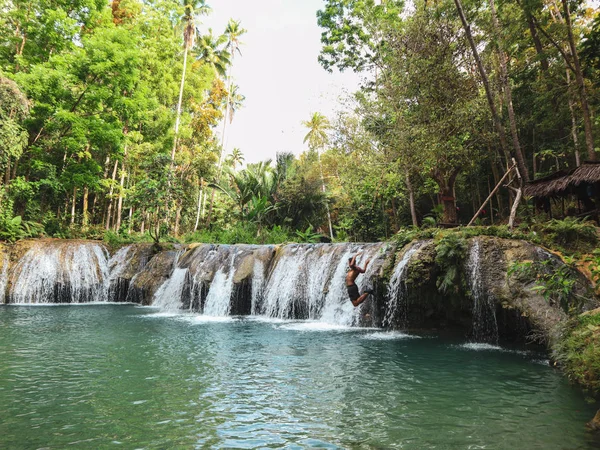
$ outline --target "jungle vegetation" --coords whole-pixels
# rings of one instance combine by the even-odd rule
[[[566,0],[451,0],[405,2],[397,0],[325,0],[315,19],[322,30],[322,51],[317,57],[325,70],[353,70],[363,75],[361,90],[342,101],[334,118],[306,111],[306,151],[300,155],[282,152],[272,161],[244,165],[244,154],[252,154],[251,148],[222,152],[227,128],[245,101],[231,74],[237,58],[243,57],[244,25],[232,19],[222,33],[205,28],[201,20],[211,9],[203,0],[30,0],[0,0],[0,237],[9,240],[32,236],[144,239],[177,238],[188,241],[249,242],[315,241],[321,239],[365,241],[387,239],[409,225],[421,227],[468,222],[514,160],[521,178],[512,180],[512,190],[503,186],[476,220],[478,225],[500,225],[507,222],[518,184],[596,159],[600,118],[600,14],[585,2]],[[525,198],[518,209],[518,223],[542,221]],[[269,139],[268,120],[265,116],[265,140]]]

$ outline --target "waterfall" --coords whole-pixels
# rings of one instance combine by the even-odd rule
[[[397,323],[405,330],[408,326],[408,295],[406,283],[408,265],[414,253],[420,249],[424,245],[425,241],[420,241],[411,246],[404,254],[402,258],[395,268],[389,283],[386,301],[386,312],[383,321],[383,325],[389,327]]]
[[[9,299],[10,303],[77,303],[107,301],[109,276],[107,249],[98,244],[91,243],[45,242],[41,241],[32,246],[19,261],[12,271]]]
[[[154,300],[152,305],[165,310],[181,310],[183,293],[185,288],[186,277],[188,273],[188,269],[186,269],[175,267],[170,278],[165,281],[158,289],[154,295]]]
[[[298,280],[301,272],[305,266],[306,253],[310,250],[310,246],[297,244],[286,246],[280,250],[284,254],[275,261],[275,265],[268,279],[264,294],[264,301],[260,312],[266,316],[286,319],[297,318],[295,300],[299,300],[298,285]]]
[[[108,260],[109,276],[109,292],[108,296],[111,301],[121,301],[126,299],[129,285],[129,281],[123,280],[122,276],[129,266],[135,254],[134,247],[130,245],[120,249]]]
[[[229,315],[231,307],[231,297],[233,289],[233,280],[235,272],[235,268],[234,264],[235,260],[235,253],[231,258],[229,266],[219,268],[212,281],[210,287],[206,300],[204,308],[204,315],[221,317]]]
[[[252,284],[251,315],[258,315],[260,305],[263,299],[265,284],[265,269],[264,264],[261,260],[257,259],[254,262]]]
[[[344,253],[338,258],[334,272],[328,283],[328,291],[326,296],[322,314],[319,318],[323,322],[347,326],[356,325],[358,321],[360,312],[364,304],[355,308],[349,300],[345,280],[345,276],[348,270],[348,260],[356,254],[361,253],[356,262],[359,267],[364,267],[367,258],[371,260],[366,272],[358,277],[356,281],[360,293],[362,294],[366,288],[373,288],[371,280],[380,267],[385,254],[383,250],[382,244],[369,244],[360,246],[352,245],[348,245],[344,246]]]
[[[492,298],[486,294],[481,273],[481,260],[480,239],[475,239],[470,249],[466,267],[467,267],[467,278],[473,301],[472,316],[473,314],[473,339],[477,342],[482,342],[497,343],[498,339],[498,328],[496,318],[495,304]]]
[[[7,283],[8,285],[8,272],[10,259],[8,253],[3,253],[2,260],[2,269],[0,273],[0,304],[3,304],[5,302]]]

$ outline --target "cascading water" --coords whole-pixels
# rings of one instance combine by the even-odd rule
[[[162,309],[171,311],[181,309],[183,293],[186,286],[186,277],[188,273],[188,269],[175,267],[170,278],[161,285],[154,295],[153,305]]]
[[[267,281],[267,285],[264,292],[264,300],[260,313],[270,317],[285,319],[296,318],[295,313],[295,300],[299,299],[298,286],[298,280],[305,265],[306,256],[311,246],[301,245],[292,245],[283,249],[285,252],[277,261]]]
[[[473,320],[473,341],[480,342],[497,343],[498,339],[498,327],[496,317],[495,305],[492,298],[486,294],[481,273],[481,252],[479,239],[475,239],[470,249],[466,267],[467,267],[468,284],[473,300],[473,306],[472,310]]]
[[[11,288],[8,299],[12,303],[78,303],[107,301],[109,280],[108,257],[106,249],[100,245],[91,243],[49,243],[41,242],[30,248],[13,269],[11,277]]]
[[[355,308],[349,300],[345,280],[345,276],[348,269],[348,260],[356,254],[360,254],[356,262],[359,267],[364,267],[367,258],[371,260],[366,272],[358,277],[356,281],[360,293],[362,293],[368,288],[373,288],[371,281],[376,272],[381,268],[377,258],[384,255],[382,244],[370,244],[361,246],[351,245],[344,246],[345,251],[337,261],[333,275],[330,279],[328,285],[328,289],[322,313],[319,319],[323,322],[348,326],[354,325],[358,322],[359,316],[359,312],[363,306]]]
[[[265,269],[264,264],[261,260],[257,259],[254,262],[252,284],[251,315],[258,315],[259,307],[262,302],[264,293],[265,285]]]
[[[411,246],[404,254],[402,258],[395,268],[389,283],[386,301],[386,312],[383,321],[383,326],[389,327],[399,323],[400,328],[406,329],[408,326],[408,295],[406,283],[406,279],[408,274],[408,264],[414,254],[424,245],[425,241],[420,241]]]
[[[135,254],[135,250],[133,246],[127,246],[118,250],[108,261],[109,275],[109,299],[112,301],[116,301],[125,300],[127,296],[127,292],[129,285],[129,281],[124,281],[122,276],[129,266]]]
[[[8,254],[4,253],[2,257],[2,268],[0,272],[0,304],[5,303],[6,289],[8,282],[8,272],[10,259]]]
[[[204,315],[221,317],[229,315],[231,306],[231,297],[233,290],[233,280],[235,272],[235,253],[231,259],[229,266],[219,268],[211,283],[204,307]]]

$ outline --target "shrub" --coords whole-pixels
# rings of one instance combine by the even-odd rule
[[[600,314],[591,312],[571,319],[566,326],[563,333],[563,339],[554,346],[554,358],[560,364],[570,380],[578,383],[586,389],[597,395],[600,391]]]
[[[436,254],[435,261],[441,272],[437,281],[437,287],[440,292],[447,293],[451,291],[458,292],[461,282],[461,276],[464,259],[467,253],[467,242],[463,237],[456,233],[448,233],[439,240],[436,246]]]
[[[549,247],[556,247],[560,250],[571,252],[580,252],[587,253],[592,251],[598,243],[598,236],[596,228],[591,222],[588,222],[575,218],[568,217],[563,220],[558,220],[554,219],[544,224],[539,227],[543,242]]]

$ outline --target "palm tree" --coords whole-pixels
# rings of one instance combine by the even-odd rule
[[[237,92],[238,86],[232,87],[232,74],[233,60],[237,52],[241,57],[241,52],[240,47],[242,43],[239,38],[248,31],[243,29],[240,22],[230,19],[225,31],[224,37],[226,38],[227,42],[226,48],[230,53],[231,57],[230,64],[230,69],[227,78],[227,89],[228,95],[227,99],[225,116],[223,126],[221,144],[222,142],[222,150],[225,150],[225,135],[227,122],[226,118],[229,117],[229,122],[232,122],[234,112],[232,107],[232,98],[236,95],[240,96]],[[221,162],[221,156],[218,161]]]
[[[212,29],[209,29],[207,34],[203,35],[198,39],[197,48],[198,52],[197,56],[197,60],[201,61],[207,64],[220,76],[225,77],[227,72],[227,68],[231,63],[231,55],[225,45],[227,41],[226,35],[214,36]]]
[[[240,164],[244,161],[244,157],[243,154],[239,148],[234,148],[232,152],[227,158],[227,160],[231,165],[233,169],[239,164]]]
[[[227,76],[227,90],[228,94],[225,115],[223,121],[223,126],[220,151],[218,163],[217,184],[220,180],[223,152],[225,148],[225,137],[227,118],[228,116],[231,123],[234,111],[229,109],[232,105],[232,85],[231,68],[233,65],[233,59],[236,52],[241,55],[240,46],[242,44],[239,37],[248,31],[242,28],[240,22],[230,19],[223,36],[227,43],[226,48],[229,52],[230,58],[229,62],[230,70]],[[210,225],[215,193],[214,188],[211,197],[206,225]],[[240,101],[237,103],[241,104],[243,97],[239,96]]]
[[[184,57],[182,75],[179,94],[175,127],[175,133],[173,146],[171,156],[171,164],[175,163],[174,162],[180,122],[183,92],[185,81],[185,77],[187,65],[187,56],[189,51],[193,46],[196,38],[198,21],[199,16],[205,14],[209,11],[209,7],[205,4],[205,0],[183,0],[183,6],[184,10],[181,22],[183,29]]]
[[[318,112],[314,112],[309,121],[304,121],[301,123],[309,129],[309,130],[304,139],[303,142],[308,144],[310,149],[317,152],[323,193],[326,194],[326,189],[324,179],[320,154],[320,150],[324,148],[329,142],[329,137],[326,131],[330,128],[330,124],[327,118],[322,114]],[[330,237],[333,241],[333,234],[330,211],[328,203],[325,203],[327,213]]]

